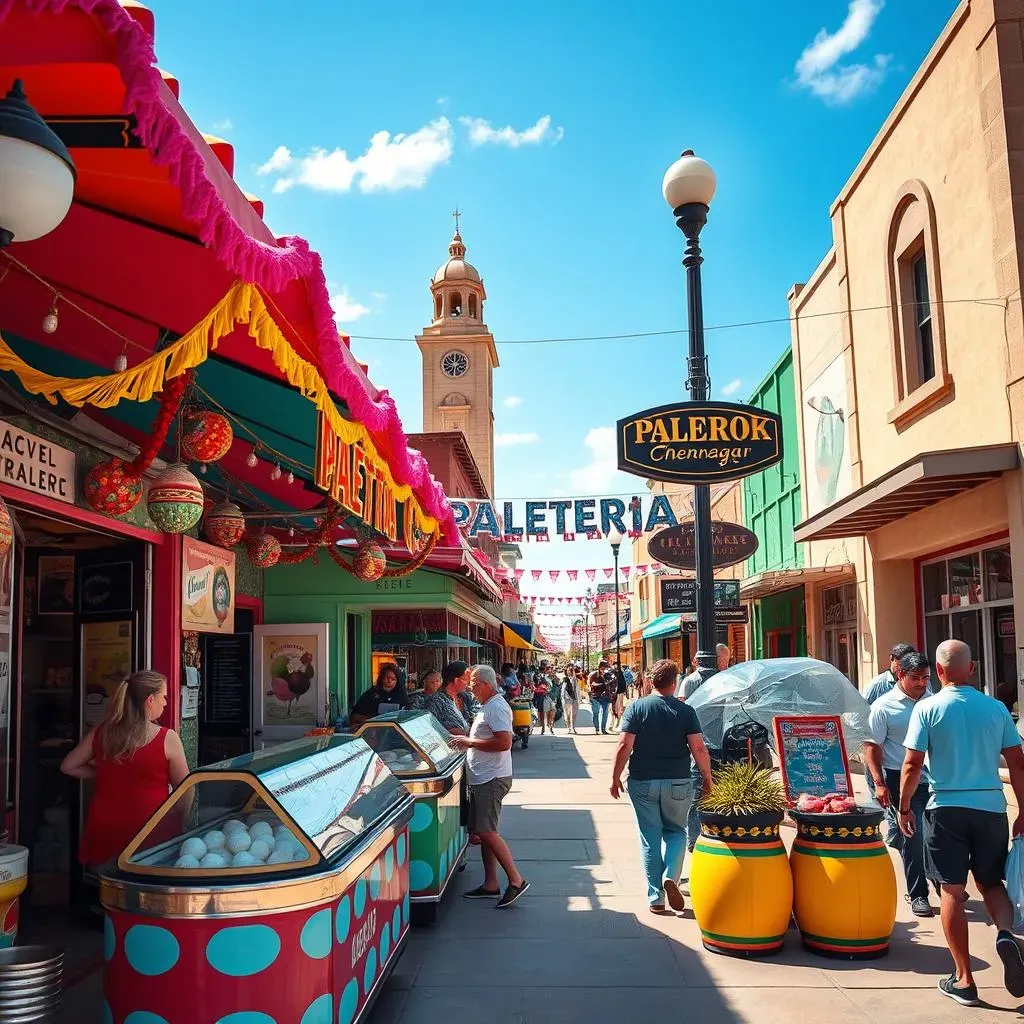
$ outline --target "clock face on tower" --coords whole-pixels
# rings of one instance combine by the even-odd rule
[[[442,371],[448,378],[458,378],[464,375],[469,369],[469,357],[459,350],[447,352],[442,358],[441,363]]]

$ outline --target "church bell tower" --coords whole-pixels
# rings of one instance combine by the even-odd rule
[[[480,273],[465,259],[466,251],[459,229],[459,212],[455,211],[456,229],[448,249],[449,258],[436,272],[431,282],[433,320],[416,339],[421,352],[423,371],[423,432],[438,432],[459,430],[464,433],[491,497],[494,493],[493,371],[499,364],[495,343],[482,317],[486,293]]]

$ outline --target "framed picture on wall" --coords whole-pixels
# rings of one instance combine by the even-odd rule
[[[294,738],[324,722],[326,716],[329,645],[329,626],[325,623],[258,625],[254,627],[253,707],[254,726],[268,740],[281,740]]]
[[[51,556],[39,555],[37,575],[38,581],[38,614],[72,614],[75,606],[75,560],[73,556]]]

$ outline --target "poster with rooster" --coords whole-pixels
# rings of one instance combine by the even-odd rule
[[[262,729],[269,739],[298,735],[319,724],[325,713],[328,629],[326,624],[258,625],[254,632],[258,657],[255,683],[257,692],[254,706],[262,710]]]

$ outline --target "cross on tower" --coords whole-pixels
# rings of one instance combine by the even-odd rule
[[[452,214],[455,219],[456,233],[459,233],[459,220],[461,213],[457,207]]]

